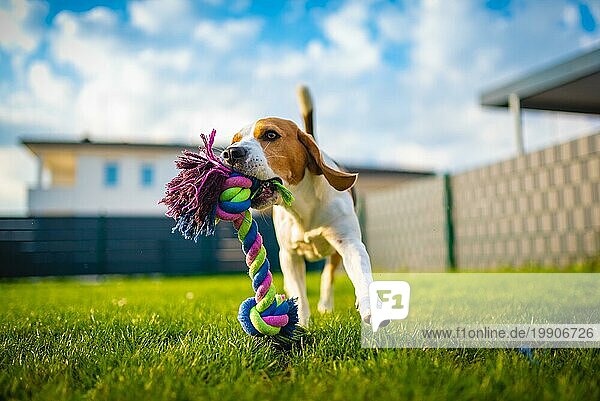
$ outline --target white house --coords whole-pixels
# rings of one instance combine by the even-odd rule
[[[176,144],[121,143],[112,142],[63,141],[22,140],[22,143],[38,158],[37,186],[28,190],[28,210],[30,216],[95,216],[99,215],[116,216],[122,215],[133,216],[156,216],[164,214],[165,207],[157,204],[164,194],[164,186],[176,173],[174,161],[184,148],[194,149],[188,145]]]
[[[37,157],[39,166],[36,187],[28,190],[28,212],[30,216],[159,216],[164,214],[165,206],[156,204],[164,196],[164,186],[177,172],[173,162],[183,149],[197,150],[194,146],[179,144],[165,144],[131,143],[78,141],[55,141],[26,139],[21,142]],[[398,170],[350,167],[349,169],[359,173],[358,189],[359,195],[433,174],[426,171]]]

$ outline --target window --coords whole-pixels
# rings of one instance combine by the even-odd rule
[[[148,164],[144,164],[141,168],[141,185],[144,187],[150,187],[153,185],[154,177],[154,169],[152,165]]]
[[[110,162],[105,164],[104,169],[104,183],[106,187],[113,187],[117,186],[118,182],[118,166],[116,162]]]

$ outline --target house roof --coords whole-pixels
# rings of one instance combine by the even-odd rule
[[[600,47],[559,62],[520,77],[499,87],[483,92],[480,97],[480,104],[485,106],[508,107],[508,100],[511,93],[515,93],[520,99],[520,108],[560,111],[593,114],[600,114]]]
[[[142,148],[169,149],[196,148],[200,145],[177,143],[158,143],[136,142],[122,142],[100,141],[92,141],[87,138],[79,141],[75,140],[58,140],[44,139],[22,138],[21,143],[30,148],[38,146],[67,148],[78,147],[98,146],[105,147],[117,147],[121,148],[126,147]]]

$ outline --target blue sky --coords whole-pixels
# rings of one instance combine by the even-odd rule
[[[506,111],[482,109],[477,102],[481,91],[548,63],[600,45],[600,0],[380,1],[249,1],[245,0],[163,1],[34,1],[0,0],[0,212],[23,210],[26,184],[32,180],[35,163],[18,144],[18,136],[32,136],[81,138],[84,132],[93,139],[161,142],[176,141],[198,142],[198,133],[216,128],[224,140],[244,125],[260,117],[273,115],[300,120],[294,89],[301,82],[309,85],[315,97],[319,140],[323,148],[334,157],[347,163],[391,167],[409,167],[456,171],[510,156],[514,151],[511,121]],[[551,113],[529,112],[524,114],[525,146],[531,149],[600,129],[598,118]]]

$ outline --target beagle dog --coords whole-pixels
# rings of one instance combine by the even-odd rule
[[[321,313],[333,310],[333,296],[332,287],[334,271],[341,261],[355,289],[358,310],[363,321],[370,324],[371,312],[367,288],[372,281],[370,260],[362,240],[359,224],[349,189],[355,184],[358,175],[341,171],[331,159],[321,151],[312,137],[300,129],[293,121],[270,117],[259,120],[244,128],[233,136],[232,143],[222,153],[223,161],[235,170],[262,180],[279,177],[296,198],[291,206],[285,206],[277,191],[264,191],[253,199],[252,208],[264,209],[273,205],[273,220],[280,249],[280,265],[283,273],[285,290],[288,296],[297,298],[300,324],[306,326],[309,322],[310,312],[307,296],[305,259],[311,261],[329,258],[321,277],[321,288],[318,309]]]

